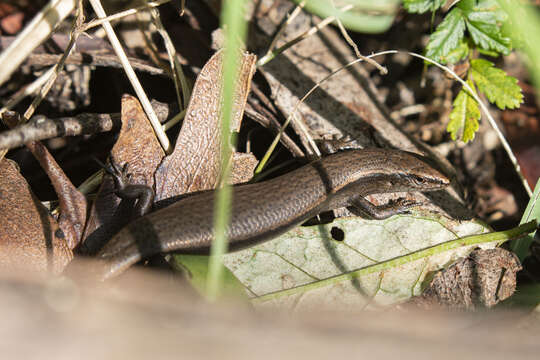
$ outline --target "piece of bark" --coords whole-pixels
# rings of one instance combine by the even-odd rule
[[[111,131],[116,127],[120,128],[120,118],[119,114],[94,114],[84,113],[75,116],[55,119],[50,119],[41,115],[35,116],[26,123],[19,126],[13,129],[0,133],[0,149],[11,149],[20,146],[29,141],[34,141],[66,136],[73,136]]]
[[[17,165],[9,159],[2,159],[0,163],[0,211],[1,215],[0,220],[0,266],[3,270],[50,271],[59,274],[72,258],[72,253],[67,244],[65,236],[57,222],[33,194],[25,179],[19,172]]]
[[[156,201],[191,192],[213,189],[217,186],[221,170],[220,152],[221,148],[220,135],[220,112],[222,93],[222,51],[218,51],[213,55],[200,72],[195,83],[186,115],[172,154],[167,157],[160,166],[156,173]],[[242,57],[234,99],[231,133],[239,130],[239,129],[253,74],[255,70],[254,64],[256,59],[254,55],[245,53]]]
[[[522,267],[515,253],[499,248],[485,250],[479,249],[472,251],[469,256],[455,263],[444,270],[437,273],[423,294],[412,299],[410,303],[424,308],[443,307],[462,309],[475,309],[477,305],[491,307],[511,296],[515,292],[516,282],[516,274]]]

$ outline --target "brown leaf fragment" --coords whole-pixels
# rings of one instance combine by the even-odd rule
[[[220,120],[222,65],[222,51],[217,51],[204,66],[196,80],[184,121],[177,140],[173,153],[166,158],[156,173],[156,201],[187,193],[216,188],[221,170],[220,153]],[[231,131],[238,131],[255,69],[256,55],[244,53],[242,57],[240,71],[234,96],[233,119],[231,126]]]
[[[154,172],[162,160],[165,154],[156,138],[153,130],[138,100],[130,95],[124,95],[122,99],[121,119],[122,123],[119,137],[111,152],[111,157],[120,168],[126,166],[130,184],[145,185],[153,189],[154,183]],[[125,215],[124,207],[120,208],[121,199],[114,194],[115,188],[114,181],[110,175],[106,175],[101,186],[96,200],[93,205],[85,234],[85,251],[92,252],[96,250],[117,231],[131,219]],[[86,239],[91,234],[93,239]],[[93,234],[98,228],[100,229],[97,233]],[[129,203],[125,207],[130,208]]]
[[[239,184],[247,182],[253,177],[254,170],[258,163],[258,161],[253,154],[235,152],[233,155],[230,178],[230,184]]]
[[[411,303],[418,306],[429,308],[438,306],[463,309],[474,309],[477,305],[491,307],[511,296],[515,292],[516,282],[516,274],[522,267],[514,253],[499,248],[485,250],[477,249],[470,253],[468,257],[456,262],[445,270],[437,273],[421,296],[414,297]]]
[[[135,184],[140,184],[152,187],[154,186],[154,173],[165,155],[163,150],[156,138],[154,131],[139,102],[136,98],[130,95],[124,95],[122,99],[122,111],[121,116],[122,122],[122,126],[119,137],[111,152],[111,156],[118,165],[123,166],[127,163],[129,167],[130,183]]]
[[[1,215],[0,220],[0,268],[13,270],[40,271],[50,271],[54,273],[60,273],[63,269],[72,259],[72,253],[67,244],[65,236],[58,224],[46,209],[32,193],[26,181],[20,174],[17,165],[8,159],[3,159],[0,163],[0,211]]]

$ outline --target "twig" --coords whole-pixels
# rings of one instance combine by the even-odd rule
[[[287,27],[298,15],[305,5],[305,0],[304,0],[296,6],[294,10],[289,14],[288,13],[286,21],[280,26],[280,27],[273,38],[271,42],[265,55],[263,56],[271,56],[272,52],[276,46],[277,42]]]
[[[330,16],[323,20],[319,23],[294,39],[288,42],[279,48],[272,51],[272,46],[274,46],[278,38],[282,33],[286,25],[288,25],[301,9],[302,2],[293,12],[275,36],[267,53],[257,61],[257,66],[262,66],[272,60],[276,56],[306,38],[314,34],[334,21],[338,19],[338,25],[342,24],[336,16]],[[367,61],[378,69],[383,74],[387,74],[387,69],[368,57],[361,55],[356,45],[348,35],[342,25],[341,26],[343,35],[347,41],[355,50],[357,56],[365,61]],[[354,7],[353,5],[347,5],[337,10],[343,12],[348,11]]]
[[[46,79],[44,84],[40,89],[38,94],[34,99],[21,118],[20,121],[25,122],[32,116],[35,110],[44,98],[54,83],[58,75],[62,70],[66,59],[73,48],[74,45],[77,38],[80,34],[80,27],[84,22],[84,14],[82,4],[82,0],[78,0],[77,14],[72,26],[70,34],[70,41],[58,63],[49,71],[45,74],[49,75]],[[6,148],[5,149],[0,150],[0,160],[4,157],[7,152]]]
[[[24,124],[10,130],[0,133],[0,149],[12,149],[21,146],[30,141],[35,141],[65,136],[75,136],[110,131],[114,128],[120,128],[120,114],[92,114],[84,113],[73,117],[69,117],[54,119],[50,119],[40,115],[34,117],[29,121]]]
[[[11,110],[25,98],[28,96],[35,94],[52,75],[55,69],[52,67],[36,79],[31,83],[15,94],[6,104],[0,111],[0,116],[5,112]]]
[[[66,59],[65,64],[82,65],[89,65],[99,67],[105,67],[122,68],[122,66],[115,54],[95,54],[91,52],[89,53],[73,53]],[[145,72],[151,75],[169,76],[169,73],[160,68],[153,66],[150,62],[132,57],[128,58],[134,69],[141,72]],[[60,54],[33,54],[28,57],[27,62],[28,65],[41,65],[46,66],[56,64],[62,55]]]

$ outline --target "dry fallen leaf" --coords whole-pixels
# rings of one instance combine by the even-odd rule
[[[187,193],[198,191],[213,189],[217,186],[221,169],[220,151],[221,147],[220,138],[220,120],[222,65],[222,52],[218,50],[205,65],[198,76],[194,86],[189,105],[173,153],[164,160],[156,173],[156,201]],[[246,101],[250,88],[251,79],[254,73],[256,56],[252,54],[243,53],[236,90],[231,127],[231,132],[237,132],[240,126]],[[234,166],[231,172],[235,173]]]
[[[72,253],[68,246],[65,236],[55,219],[51,216],[47,210],[32,193],[29,186],[15,163],[7,159],[3,159],[0,163],[0,211],[1,215],[0,220],[0,266],[3,270],[12,269],[31,271],[51,271],[59,274],[72,258]]]
[[[501,248],[475,250],[465,258],[453,264],[446,269],[437,273],[421,296],[412,299],[412,303],[424,307],[443,307],[473,309],[479,304],[487,307],[491,307],[511,296],[514,292],[516,287],[516,273],[522,269],[520,262],[515,254]]]

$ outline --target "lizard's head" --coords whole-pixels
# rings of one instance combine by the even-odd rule
[[[448,177],[444,175],[430,164],[428,159],[417,154],[403,151],[399,153],[400,160],[394,164],[396,167],[396,172],[400,178],[403,186],[420,191],[432,191],[442,189],[446,187],[451,183]]]

